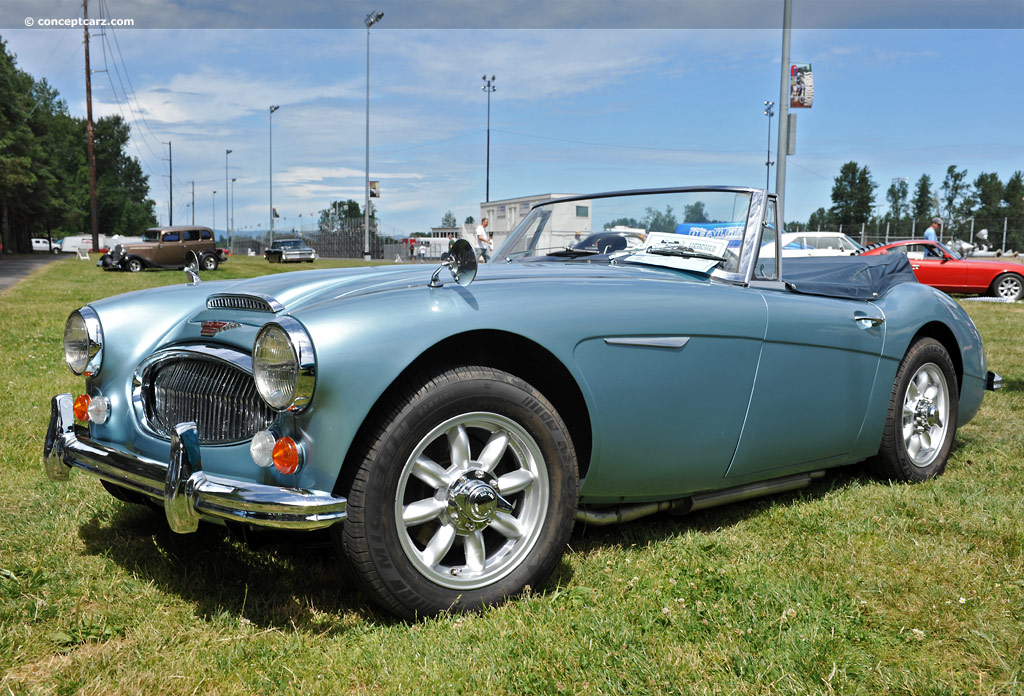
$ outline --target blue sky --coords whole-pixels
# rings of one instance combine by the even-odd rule
[[[174,142],[174,222],[185,222],[194,179],[197,223],[205,224],[224,229],[224,149],[231,149],[228,172],[235,178],[235,228],[266,226],[268,219],[268,106],[281,105],[273,118],[274,204],[289,227],[336,199],[363,198],[366,32],[361,19],[376,6],[386,10],[371,39],[371,178],[381,180],[380,214],[385,234],[407,234],[437,225],[446,211],[477,217],[485,188],[486,99],[480,75],[496,75],[491,114],[490,198],[678,185],[725,184],[764,186],[768,128],[762,101],[779,99],[782,0],[722,3],[726,13],[692,23],[676,4],[646,0],[661,15],[620,15],[623,6],[601,2],[522,6],[523,12],[475,15],[464,0],[415,4],[346,2],[326,15],[311,1],[271,12],[263,3],[246,3],[256,13],[235,12],[232,3],[111,1],[90,5],[90,15],[135,19],[136,27],[107,30],[91,44],[93,76],[94,114],[123,113],[133,126],[132,152],[144,162],[161,222],[167,223],[167,172],[161,140]],[[878,186],[875,202],[885,205],[885,191],[894,177],[930,175],[937,186],[951,163],[967,169],[970,181],[982,172],[997,172],[1003,180],[1024,166],[1024,23],[1019,2],[993,14],[976,22],[933,12],[961,4],[897,2],[901,16],[871,15],[879,6],[795,0],[792,62],[812,62],[815,80],[815,107],[798,112],[797,154],[788,159],[786,219],[801,220],[830,201],[832,179],[850,159],[869,167]],[[24,28],[23,19],[80,17],[80,2],[9,0],[0,15],[0,32],[22,69],[55,85],[75,115],[85,115],[81,28]],[[830,20],[806,19],[825,5],[847,12]],[[451,10],[443,19],[422,14],[424,6]]]

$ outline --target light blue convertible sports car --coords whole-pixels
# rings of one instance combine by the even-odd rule
[[[705,187],[620,192],[562,199],[535,207],[487,264],[478,268],[470,244],[460,241],[437,271],[407,266],[305,271],[239,281],[192,282],[99,300],[72,313],[65,328],[65,358],[73,372],[85,377],[81,396],[56,395],[43,456],[48,476],[65,481],[73,468],[94,475],[120,500],[161,505],[174,532],[194,532],[200,521],[295,530],[328,528],[365,590],[384,607],[405,618],[481,608],[542,582],[559,560],[574,523],[617,523],[664,510],[684,512],[806,485],[828,468],[865,460],[886,480],[921,481],[942,473],[957,429],[977,414],[985,390],[998,388],[1001,379],[988,371],[981,337],[966,313],[945,294],[917,283],[903,256],[795,260],[779,258],[775,196],[757,188]],[[573,248],[574,239],[617,225],[647,230],[643,248],[600,251]]]

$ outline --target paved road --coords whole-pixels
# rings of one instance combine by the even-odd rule
[[[35,269],[63,257],[62,255],[39,253],[25,254],[16,255],[0,254],[0,293],[22,279]]]

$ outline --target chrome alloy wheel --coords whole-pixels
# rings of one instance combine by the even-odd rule
[[[474,412],[452,417],[431,430],[416,446],[403,467],[397,490],[395,509],[399,540],[406,555],[418,571],[435,584],[454,589],[473,589],[487,586],[509,574],[525,560],[539,538],[548,509],[549,487],[547,466],[535,439],[515,421],[496,413]]]
[[[1022,282],[1020,278],[1011,274],[1003,277],[997,285],[996,290],[997,296],[1006,299],[1015,300],[1021,296],[1022,292]]]
[[[949,388],[942,370],[934,363],[925,363],[916,372],[908,385],[904,400],[902,423],[903,439],[907,455],[914,466],[922,468],[930,465],[938,455],[943,445],[947,430],[953,424],[949,424]]]

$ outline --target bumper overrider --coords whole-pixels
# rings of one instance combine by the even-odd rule
[[[279,529],[308,530],[324,528],[346,519],[347,500],[327,492],[260,484],[209,474],[202,470],[200,446],[196,423],[179,423],[172,435],[169,462],[165,463],[112,448],[89,439],[74,423],[73,400],[69,393],[52,397],[50,423],[45,436],[43,463],[47,476],[53,481],[68,481],[72,468],[78,468],[111,483],[162,501],[170,528],[177,533],[196,532],[200,518],[211,518]]]

